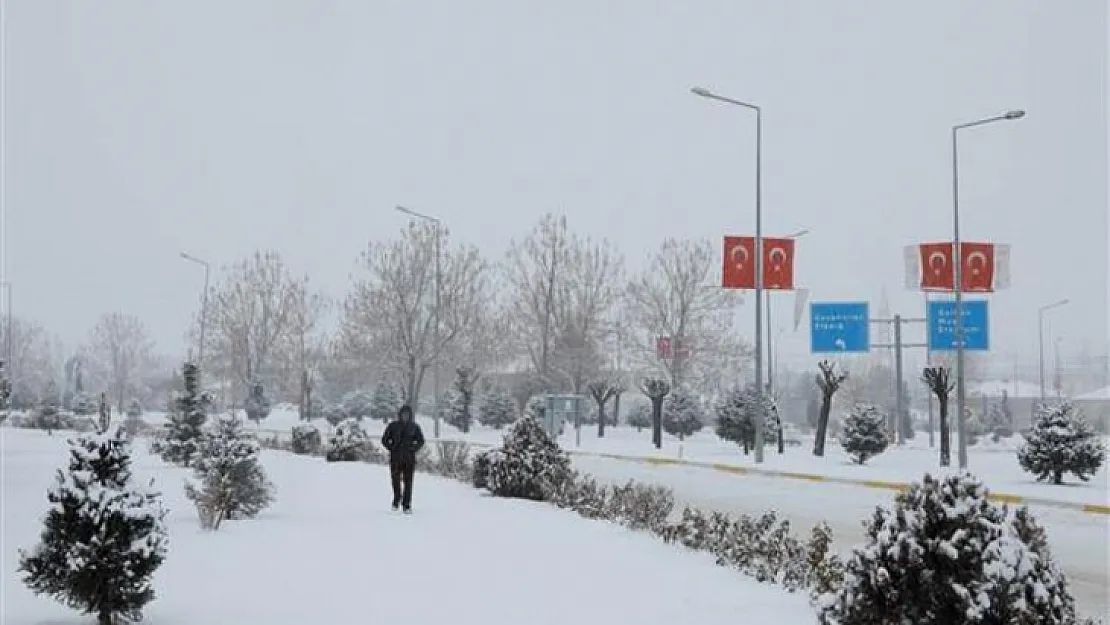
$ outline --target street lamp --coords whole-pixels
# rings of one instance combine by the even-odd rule
[[[777,357],[774,352],[772,337],[773,318],[771,312],[771,293],[768,292],[765,300],[765,304],[767,321],[767,372],[768,386],[773,396],[775,390],[774,381],[775,362],[777,362]],[[783,238],[792,239],[796,239],[804,236],[809,233],[809,229],[802,229]]]
[[[1069,299],[1066,298],[1040,307],[1038,313],[1038,346],[1039,354],[1038,358],[1039,362],[1039,389],[1040,399],[1042,403],[1046,401],[1046,385],[1045,374],[1044,351],[1044,327],[1045,313],[1050,310],[1063,306],[1069,303]]]
[[[966,398],[966,388],[964,376],[964,326],[962,300],[962,263],[959,220],[959,194],[958,139],[959,131],[992,123],[1021,119],[1025,114],[1025,110],[1012,110],[1003,114],[952,126],[953,223],[953,251],[955,308],[954,312],[955,316],[957,409],[958,461],[960,469],[967,469],[967,450],[966,421],[964,413]]]
[[[180,252],[180,257],[185,260],[199,265],[204,268],[204,288],[202,296],[202,305],[200,325],[200,330],[198,354],[198,368],[203,375],[205,341],[208,312],[207,310],[210,270],[210,263],[190,255],[184,252]]]
[[[440,334],[441,276],[441,220],[437,218],[416,211],[401,205],[396,205],[396,210],[415,218],[431,223],[434,229],[435,279],[434,330],[435,349],[439,350]],[[433,364],[433,438],[440,439],[440,415],[434,404],[438,399],[440,384],[439,375],[440,363],[436,362]],[[415,389],[415,393],[419,393],[419,389]],[[411,402],[416,398],[410,398]]]
[[[695,86],[690,91],[697,96],[748,109],[754,111],[756,120],[755,143],[755,297],[754,305],[755,311],[755,384],[758,392],[763,393],[762,338],[762,255],[763,251],[761,195],[762,117],[761,108],[756,105],[716,94],[705,88]],[[760,414],[755,423],[755,463],[762,463],[764,459],[764,420]],[[759,402],[757,410],[762,410],[763,403]]]

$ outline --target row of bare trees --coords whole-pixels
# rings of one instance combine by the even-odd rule
[[[204,369],[240,397],[251,382],[262,382],[270,392],[304,403],[312,389],[322,384],[333,393],[387,379],[400,385],[406,401],[416,404],[431,372],[471,368],[480,374],[517,372],[531,391],[556,390],[595,395],[601,407],[632,379],[644,375],[660,376],[673,386],[695,386],[711,391],[734,384],[747,360],[747,348],[732,324],[738,302],[735,294],[719,288],[719,254],[709,241],[664,241],[641,272],[628,276],[623,255],[606,240],[573,232],[563,217],[546,214],[525,237],[513,241],[504,259],[489,259],[473,246],[451,242],[449,231],[439,225],[414,220],[393,239],[371,242],[358,257],[349,291],[334,301],[312,288],[307,277],[295,275],[276,252],[261,252],[225,269],[209,293]]]

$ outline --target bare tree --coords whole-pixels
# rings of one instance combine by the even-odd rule
[[[941,366],[925,367],[922,374],[922,380],[936,397],[939,405],[940,431],[940,466],[945,467],[950,466],[950,430],[948,422],[948,400],[951,392],[955,387],[955,380],[950,379],[948,368]]]
[[[653,443],[657,449],[662,448],[662,408],[664,400],[671,391],[672,387],[667,381],[659,378],[645,378],[640,385],[640,391],[651,400],[652,410],[652,437]]]
[[[55,378],[53,346],[51,339],[42,326],[16,316],[12,317],[10,325],[6,316],[1,316],[0,321],[0,358],[7,359],[10,353],[10,362],[6,362],[11,388],[10,402],[14,409],[24,409],[34,405],[46,387],[47,383]]]
[[[361,354],[363,358],[380,358],[387,369],[401,377],[406,400],[416,412],[423,379],[429,368],[440,363],[465,333],[477,323],[483,299],[488,295],[488,266],[474,247],[465,245],[452,250],[446,246],[447,233],[441,228],[440,292],[439,331],[436,331],[435,229],[434,225],[413,221],[398,240],[369,246],[359,259],[364,275],[356,280],[344,303],[341,340],[348,353]]]
[[[269,389],[279,377],[280,350],[290,331],[302,283],[292,277],[281,256],[275,252],[256,252],[254,255],[227,268],[221,282],[211,288],[209,299],[206,366],[232,382],[244,396],[254,382],[263,382]]]
[[[301,418],[307,420],[312,417],[309,413],[313,389],[319,374],[319,369],[327,354],[327,338],[321,330],[320,323],[329,305],[327,298],[320,292],[311,290],[307,277],[294,283],[290,303],[288,331],[283,334],[280,349],[284,370],[285,390],[290,392],[294,387]]]
[[[815,381],[821,392],[822,397],[814,443],[814,456],[822,457],[824,453],[827,430],[833,398],[848,377],[848,372],[839,369],[835,363],[824,359],[818,363],[819,372],[816,376]]]
[[[566,270],[559,281],[555,306],[558,335],[553,356],[553,366],[570,382],[570,390],[575,393],[583,392],[589,379],[598,375],[605,360],[605,338],[610,331],[609,322],[622,293],[623,263],[619,254],[608,242],[574,237],[569,247],[566,260]]]
[[[644,363],[665,375],[671,386],[690,385],[699,365],[717,366],[724,357],[742,358],[744,351],[742,344],[732,331],[732,320],[737,302],[737,295],[716,287],[718,264],[716,255],[708,241],[679,241],[668,238],[651,258],[647,268],[627,286],[628,312],[638,343],[637,350]]]
[[[622,382],[616,373],[608,373],[600,376],[588,383],[587,387],[598,407],[598,438],[604,437],[606,419],[606,406],[610,400],[615,398],[618,394],[624,390],[621,386]]]
[[[506,268],[513,295],[511,300],[512,320],[543,388],[550,388],[554,382],[552,378],[552,357],[558,335],[557,301],[562,293],[566,269],[569,259],[571,242],[567,230],[565,217],[557,217],[550,213],[545,215],[524,240],[512,243],[506,261]]]
[[[102,379],[116,405],[118,412],[123,412],[129,399],[139,394],[141,381],[153,359],[153,346],[140,319],[132,315],[116,312],[103,315],[91,331],[88,349],[88,355],[94,370]]]

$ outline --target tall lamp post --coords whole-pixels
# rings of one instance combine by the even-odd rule
[[[755,384],[760,393],[766,392],[763,385],[762,342],[762,298],[763,294],[762,257],[763,252],[761,199],[762,121],[761,108],[757,105],[719,95],[703,87],[693,87],[691,91],[694,95],[724,103],[745,108],[754,111],[756,124],[755,137],[755,294],[754,308],[755,312]],[[764,462],[764,418],[756,418],[755,431],[755,463]],[[762,410],[762,401],[757,409]]]
[[[1038,335],[1039,389],[1040,400],[1043,404],[1046,399],[1046,383],[1044,345],[1044,331],[1045,313],[1050,310],[1063,306],[1069,303],[1069,299],[1066,298],[1040,307],[1038,313]]]
[[[964,326],[962,300],[962,261],[960,236],[959,197],[958,138],[960,131],[997,122],[1016,120],[1025,116],[1025,110],[1012,110],[1003,114],[956,125],[952,127],[953,222],[953,250],[955,309],[956,371],[958,455],[958,464],[960,469],[966,469],[968,461],[965,411],[966,395],[966,388],[964,370]]]
[[[180,255],[182,259],[202,266],[204,270],[204,288],[202,296],[202,304],[200,324],[200,331],[198,353],[198,368],[203,376],[206,329],[208,314],[207,310],[210,272],[210,263],[181,251]]]
[[[413,210],[401,205],[396,205],[396,210],[415,218],[431,223],[434,229],[435,281],[434,326],[434,340],[437,350],[439,349],[440,333],[441,279],[441,220],[437,218]],[[440,419],[439,410],[434,406],[434,402],[438,400],[438,396],[440,385],[439,375],[440,363],[436,361],[433,365],[433,438],[440,439]],[[419,388],[415,391],[419,394]]]
[[[771,294],[769,291],[765,299],[765,303],[767,322],[767,371],[768,387],[772,395],[775,393],[775,377],[774,373],[777,362],[777,356],[774,351],[772,335],[773,329],[773,318],[771,312]],[[809,233],[809,229],[802,229],[783,238],[792,239],[797,239],[804,236]]]

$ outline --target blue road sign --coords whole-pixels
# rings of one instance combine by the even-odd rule
[[[957,349],[955,321],[955,300],[928,301],[927,313],[928,339],[929,349],[935,351],[952,351]],[[964,340],[964,350],[989,351],[989,317],[987,300],[963,300],[961,305],[962,309]]]
[[[816,353],[854,353],[870,351],[869,307],[867,302],[813,302],[810,308],[811,332],[811,352]]]

